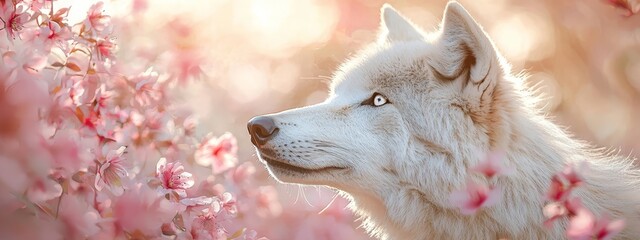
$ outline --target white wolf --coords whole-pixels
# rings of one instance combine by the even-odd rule
[[[616,237],[622,239],[640,239],[640,172],[633,169],[633,160],[602,152],[572,138],[535,108],[535,99],[523,85],[522,80],[514,75],[484,31],[461,5],[451,1],[446,8],[439,32],[425,33],[386,4],[382,9],[381,27],[378,41],[368,46],[357,56],[343,64],[334,76],[329,98],[319,104],[254,118],[247,125],[260,157],[272,175],[281,182],[311,185],[324,185],[335,189],[351,200],[351,209],[362,218],[365,229],[373,236],[384,239],[564,239],[568,220],[562,218],[550,229],[543,227],[544,195],[549,186],[551,177],[569,163],[586,160],[590,163],[590,171],[585,173],[586,183],[572,194],[581,198],[588,209],[595,213],[607,212],[613,218],[625,218],[627,227]],[[516,169],[514,173],[495,180],[503,189],[503,199],[492,207],[483,208],[474,215],[463,215],[448,202],[451,192],[463,188],[470,173],[469,168],[479,162],[486,152],[496,150],[505,152],[505,164]]]

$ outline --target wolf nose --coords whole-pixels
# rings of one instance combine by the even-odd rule
[[[251,136],[252,143],[255,145],[262,145],[272,138],[276,135],[279,129],[276,127],[275,123],[272,118],[264,116],[258,116],[251,119],[247,124],[248,130]]]

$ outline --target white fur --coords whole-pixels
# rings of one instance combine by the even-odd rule
[[[575,192],[594,213],[606,213],[615,218],[624,218],[628,226],[618,239],[640,239],[639,188],[640,173],[632,165],[632,160],[603,152],[573,138],[535,109],[535,98],[522,85],[522,80],[511,73],[509,67],[482,29],[460,4],[452,2],[447,5],[440,32],[425,34],[388,5],[383,6],[379,40],[366,48],[356,57],[346,62],[334,76],[330,98],[319,104],[269,115],[276,121],[279,131],[268,143],[258,148],[260,154],[276,155],[279,161],[306,168],[342,167],[346,169],[301,173],[283,170],[268,165],[270,173],[282,182],[331,186],[351,200],[351,208],[362,218],[365,229],[373,236],[384,239],[564,239],[567,219],[560,219],[551,230],[543,227],[543,196],[549,185],[551,176],[561,170],[566,164],[578,161],[589,161],[591,168],[585,175],[587,183]],[[506,151],[506,163],[516,169],[516,173],[494,181],[505,189],[502,201],[471,216],[462,215],[447,201],[451,191],[463,188],[467,177],[476,178],[467,170],[493,149]],[[360,105],[364,100],[370,98],[374,92],[382,93],[391,102],[379,107]]]

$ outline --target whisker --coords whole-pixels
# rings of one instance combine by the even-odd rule
[[[302,195],[308,206],[313,207],[314,207],[309,201],[307,197],[306,196],[304,189],[304,187],[303,189],[301,185],[300,187],[301,192],[302,190]]]
[[[338,196],[338,195],[339,194],[335,193],[331,201],[319,212],[317,213],[320,214],[321,214],[329,208],[334,202]]]

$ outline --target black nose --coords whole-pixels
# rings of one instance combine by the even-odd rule
[[[265,116],[258,116],[251,119],[247,124],[248,130],[251,136],[252,143],[257,146],[258,145],[262,145],[274,137],[277,133],[279,129],[276,127],[275,123],[272,118]]]

